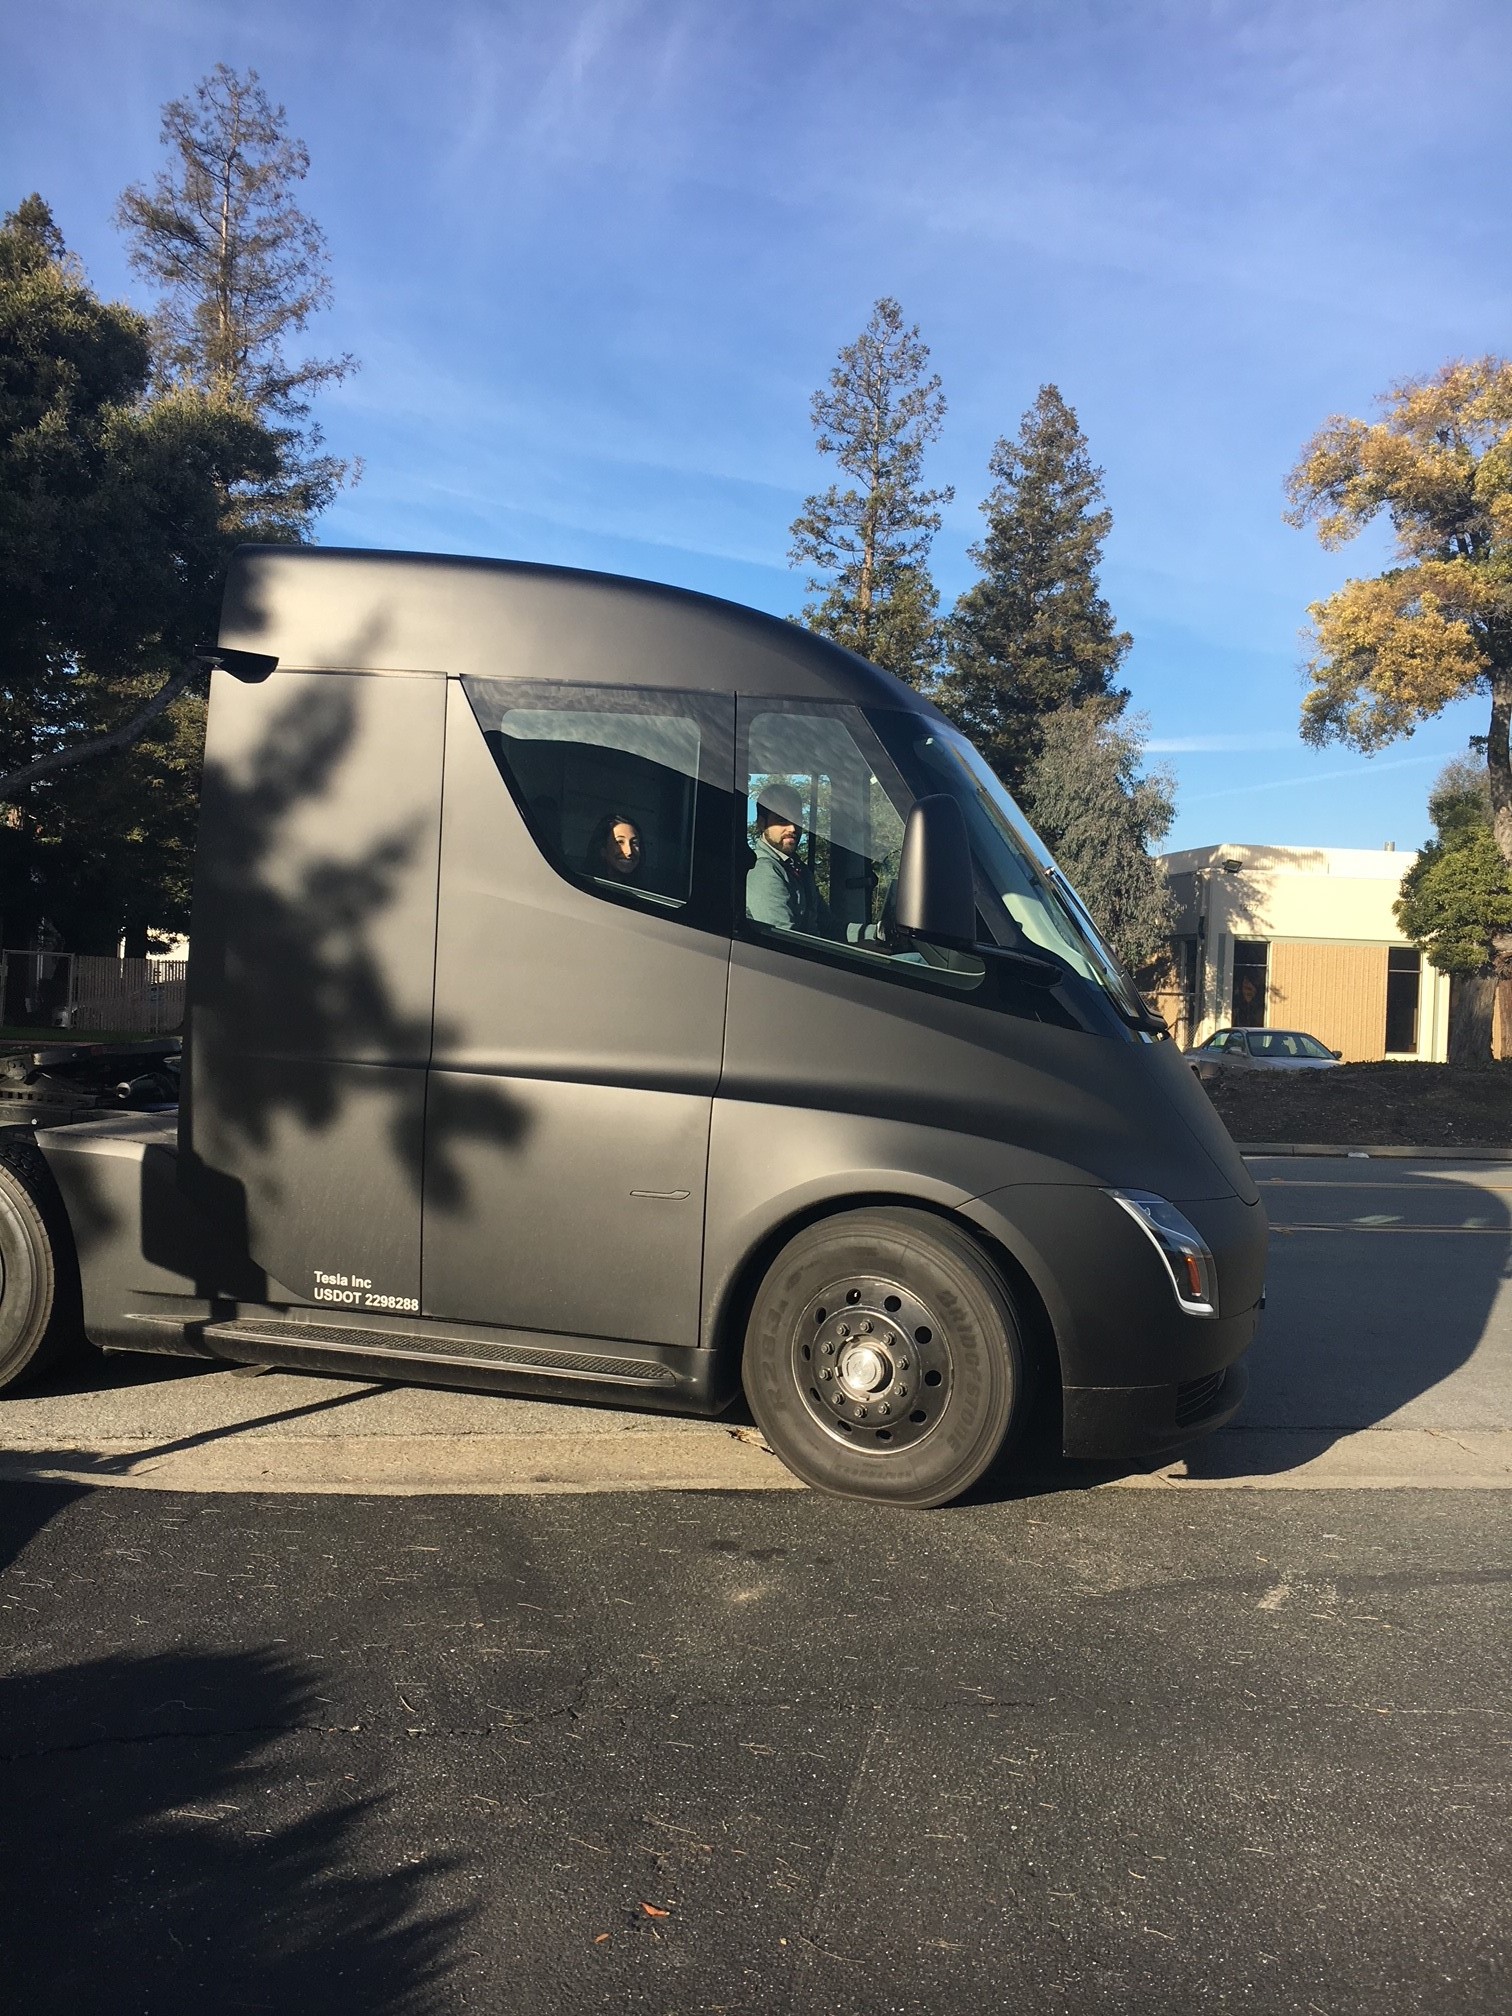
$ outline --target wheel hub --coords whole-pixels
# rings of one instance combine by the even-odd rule
[[[831,1437],[865,1453],[884,1457],[916,1444],[936,1428],[951,1398],[952,1366],[948,1340],[938,1318],[920,1296],[899,1282],[878,1277],[854,1277],[837,1281],[811,1300],[799,1319],[793,1349],[793,1377],[810,1413]]]
[[[869,1346],[855,1346],[841,1355],[837,1369],[840,1380],[849,1393],[863,1397],[892,1382],[893,1364],[881,1349]]]

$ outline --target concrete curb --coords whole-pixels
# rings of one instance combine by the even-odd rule
[[[690,1436],[675,1426],[620,1434],[320,1435],[230,1435],[188,1448],[123,1439],[49,1448],[15,1443],[0,1452],[0,1483],[32,1482],[210,1493],[298,1493],[354,1495],[552,1495],[644,1490],[707,1491],[780,1490],[806,1488],[773,1455],[757,1431],[713,1426],[706,1435]]]
[[[1512,1163],[1512,1146],[1493,1147],[1476,1145],[1458,1147],[1361,1144],[1325,1144],[1285,1142],[1237,1143],[1241,1155],[1248,1157],[1332,1157],[1366,1159],[1398,1159]]]
[[[220,1494],[287,1493],[371,1496],[536,1496],[634,1491],[787,1491],[807,1488],[778,1462],[756,1430],[719,1425],[695,1437],[669,1426],[616,1434],[318,1435],[267,1433],[208,1439],[191,1447],[132,1438],[49,1444],[24,1440],[0,1452],[0,1482]],[[1175,1490],[1512,1489],[1512,1430],[1365,1429],[1291,1430],[1230,1428],[1169,1464],[1098,1476],[1092,1466],[1049,1464],[1029,1481],[1036,1490],[1133,1489]]]

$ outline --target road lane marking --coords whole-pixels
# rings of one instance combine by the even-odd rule
[[[1398,1181],[1303,1179],[1283,1177],[1258,1179],[1258,1187],[1289,1187],[1352,1191],[1364,1189],[1421,1192],[1431,1191],[1437,1183],[1453,1182],[1489,1193],[1512,1193],[1512,1184],[1490,1184],[1456,1174],[1438,1176],[1426,1174],[1413,1181]]]
[[[1445,1234],[1499,1238],[1505,1240],[1512,1236],[1512,1225],[1498,1227],[1464,1224],[1365,1223],[1356,1221],[1318,1221],[1320,1222],[1271,1223],[1270,1230],[1275,1234],[1302,1232],[1347,1232],[1385,1234],[1410,1233]]]

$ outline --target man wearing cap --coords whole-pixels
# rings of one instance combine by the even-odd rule
[[[755,860],[747,875],[746,914],[755,922],[777,929],[824,935],[828,927],[828,918],[811,869],[797,855],[802,829],[802,804],[796,789],[779,781],[761,789],[756,816]]]

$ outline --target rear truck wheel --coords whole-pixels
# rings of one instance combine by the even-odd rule
[[[1029,1359],[1008,1289],[984,1254],[964,1232],[925,1212],[898,1206],[841,1213],[803,1229],[781,1251],[760,1286],[748,1321],[742,1368],[744,1390],[758,1424],[777,1455],[803,1480],[830,1493],[918,1509],[942,1506],[975,1483],[1024,1422],[1029,1400]]]
[[[36,1146],[28,1140],[0,1140],[0,1392],[56,1363],[81,1337],[75,1267],[70,1229],[53,1178]]]

